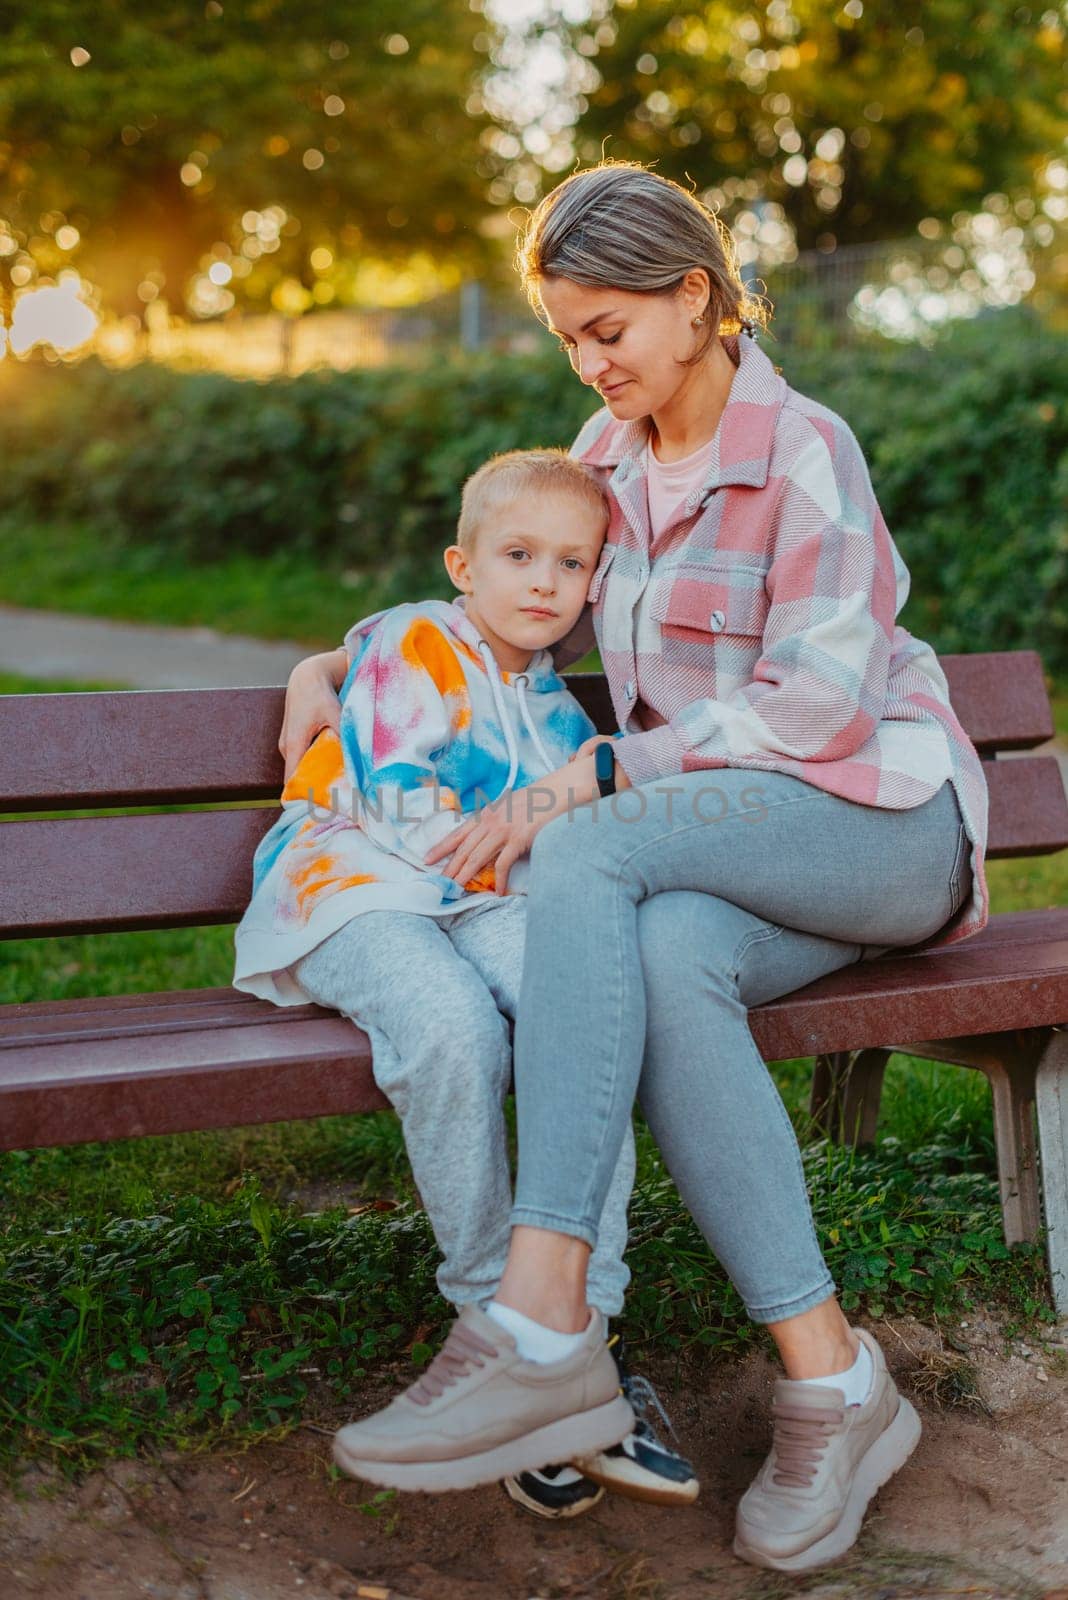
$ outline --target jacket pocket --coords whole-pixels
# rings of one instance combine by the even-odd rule
[[[762,573],[704,566],[680,566],[664,577],[651,601],[651,614],[662,626],[667,637],[713,646],[721,635],[762,638],[769,605]]]

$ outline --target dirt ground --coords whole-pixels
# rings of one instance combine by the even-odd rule
[[[1004,1321],[987,1313],[938,1333],[907,1319],[873,1325],[893,1371],[922,1413],[925,1434],[910,1463],[873,1502],[858,1546],[842,1563],[799,1580],[757,1572],[730,1553],[733,1506],[766,1452],[773,1365],[759,1352],[732,1363],[649,1366],[703,1482],[699,1502],[684,1511],[645,1507],[610,1496],[582,1519],[551,1524],[514,1507],[498,1487],[456,1495],[385,1497],[346,1479],[329,1481],[329,1432],[303,1427],[280,1441],[230,1453],[180,1454],[115,1463],[75,1486],[32,1466],[0,1500],[0,1600],[360,1600],[783,1600],[792,1595],[893,1600],[909,1596],[1068,1600],[1068,1326],[1029,1346],[1007,1337]],[[366,1389],[364,1411],[380,1405],[397,1386],[385,1383]]]

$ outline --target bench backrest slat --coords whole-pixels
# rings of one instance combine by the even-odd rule
[[[0,812],[277,798],[282,782],[282,763],[276,747],[285,694],[280,688],[0,696]],[[1053,730],[1040,659],[1034,651],[941,657],[954,708],[981,753],[1033,748],[1052,736]],[[605,682],[601,674],[575,674],[570,684],[601,731],[612,732],[616,726]]]
[[[284,773],[277,745],[285,694],[282,688],[113,692],[0,696],[0,811],[67,809],[125,805],[205,803],[237,799],[277,799]]]
[[[279,811],[273,807],[104,817],[16,821],[0,825],[0,938],[232,922],[240,919],[251,892],[251,862],[256,845]],[[990,857],[1045,854],[1068,846],[1068,806],[1058,764],[1052,757],[1027,757],[986,765],[990,795]]]
[[[239,919],[251,893],[251,862],[256,845],[279,810],[264,808],[10,822],[0,827],[3,866],[0,872],[0,935],[27,937],[65,932],[108,931],[202,925]]]
[[[1060,767],[1056,759],[1050,756],[1036,756],[984,763],[990,802],[989,819],[988,859],[1050,854],[1068,846],[1068,799]]]
[[[0,938],[234,922],[248,903],[254,847],[275,818],[283,770],[276,744],[285,694],[281,688],[0,696],[0,812],[245,801],[239,809],[0,822]],[[1040,659],[1034,651],[941,657],[960,720],[983,754],[1032,748],[1052,736],[1051,713]],[[1057,761],[1048,755],[985,761],[990,795],[989,857],[1047,854],[1068,846],[1068,802]],[[578,674],[569,679],[575,692],[600,730],[613,731],[614,715],[603,674]]]
[[[1053,737],[1054,726],[1041,658],[1034,650],[940,656],[955,713],[980,754],[989,755],[1001,750],[1029,750]]]

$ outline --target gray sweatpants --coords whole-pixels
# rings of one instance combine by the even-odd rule
[[[488,1300],[499,1282],[508,1248],[512,1195],[503,1107],[511,1079],[512,1051],[507,1019],[515,1020],[522,975],[527,896],[518,894],[441,919],[406,912],[370,911],[357,916],[290,968],[308,999],[345,1014],[367,1032],[372,1044],[374,1078],[399,1115],[413,1174],[443,1257],[436,1279],[442,1294],[455,1305]],[[606,1196],[588,1276],[588,1301],[608,1316],[619,1314],[630,1273],[623,1260],[627,1236],[627,1209],[635,1171],[634,1135],[629,1128]]]

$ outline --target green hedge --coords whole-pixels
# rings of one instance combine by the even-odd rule
[[[266,384],[144,366],[118,374],[89,361],[74,369],[7,368],[0,385],[0,512],[32,521],[70,517],[120,534],[131,543],[163,546],[181,559],[206,563],[228,549],[260,554],[287,548],[315,560],[387,576],[390,597],[445,591],[438,552],[451,538],[463,478],[496,449],[569,442],[596,401],[574,378],[564,357],[459,356],[420,368],[357,373],[316,373]],[[944,651],[1037,647],[1051,672],[1068,671],[1068,337],[1047,331],[1024,309],[959,324],[929,351],[874,341],[819,355],[770,350],[792,384],[846,416],[867,453],[880,503],[914,581],[903,624]]]
[[[902,624],[946,653],[1031,647],[1039,651],[1048,671],[1061,675],[1068,667],[1068,337],[1047,331],[1024,310],[990,315],[959,326],[933,350],[881,349],[860,358],[843,352],[789,378],[847,418],[864,448],[882,509],[911,575],[910,598],[902,614]]]
[[[487,456],[501,449],[569,441],[591,410],[589,393],[569,377],[567,363],[484,357],[445,361],[432,367],[350,373],[318,372],[264,384],[209,373],[185,374],[147,365],[116,374],[91,360],[72,370],[26,369],[19,373],[18,405],[0,406],[0,447],[6,467],[0,486],[0,511],[37,519],[71,518],[122,533],[131,543],[161,544],[187,560],[206,561],[233,549],[261,555],[285,548],[322,560],[368,570],[398,564],[420,571],[440,569],[440,549],[453,538],[461,483]]]

